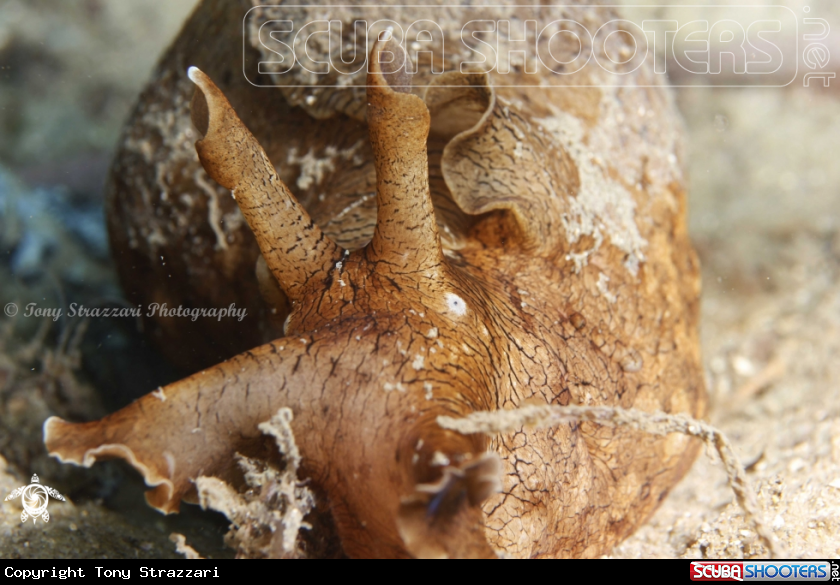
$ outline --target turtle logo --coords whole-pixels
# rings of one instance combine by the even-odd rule
[[[5,499],[7,501],[13,500],[22,496],[22,503],[24,510],[21,514],[21,522],[25,522],[31,516],[34,522],[38,517],[42,517],[45,522],[49,522],[50,517],[47,508],[50,497],[58,500],[65,501],[65,499],[58,491],[53,488],[46,486],[40,484],[37,474],[32,476],[30,485],[17,488],[10,493]]]

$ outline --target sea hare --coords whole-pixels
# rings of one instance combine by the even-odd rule
[[[254,89],[236,71],[237,27],[249,3],[205,0],[162,63],[132,119],[113,169],[108,203],[112,242],[130,299],[221,307],[235,301],[262,318],[229,323],[158,319],[149,324],[162,345],[180,364],[207,366],[217,352],[243,351],[236,356],[156,391],[98,422],[72,423],[53,418],[44,423],[47,448],[63,461],[88,466],[101,457],[123,457],[145,476],[149,505],[169,514],[196,497],[195,478],[209,475],[240,486],[236,454],[268,461],[277,449],[257,428],[286,406],[294,413],[292,428],[301,454],[301,471],[319,495],[317,506],[331,514],[345,553],[355,557],[599,556],[641,525],[691,464],[698,445],[681,435],[656,436],[584,422],[484,437],[442,429],[435,419],[533,404],[583,404],[704,415],[705,397],[697,334],[699,267],[687,236],[677,117],[666,89],[656,86],[650,66],[625,72],[618,87],[600,83],[594,70],[567,77],[568,87],[516,87],[516,73],[497,83],[486,73],[406,74],[404,50],[386,34],[372,39],[366,88]],[[555,9],[563,16],[583,19],[582,7]],[[585,15],[607,22],[613,13],[598,7]],[[427,9],[444,20],[449,9]],[[246,60],[260,57],[246,44]]]

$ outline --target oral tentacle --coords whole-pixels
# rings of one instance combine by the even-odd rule
[[[300,341],[284,338],[235,357],[226,362],[177,382],[160,388],[119,411],[95,422],[70,423],[56,417],[49,418],[44,424],[44,437],[48,452],[63,462],[89,467],[99,459],[123,458],[140,472],[151,489],[146,494],[148,504],[164,513],[178,512],[181,499],[195,502],[194,480],[200,476],[215,476],[231,482],[240,474],[235,459],[236,453],[262,457],[271,456],[269,444],[257,427],[284,406],[292,408],[295,414],[293,428],[313,426],[312,410],[304,400],[307,388],[318,381],[319,371],[306,354],[306,345]],[[299,448],[310,457],[314,449],[309,433],[299,433],[303,439]]]

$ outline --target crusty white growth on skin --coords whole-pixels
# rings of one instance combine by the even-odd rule
[[[338,157],[348,161],[353,158],[362,145],[361,140],[349,148],[340,150],[332,146],[328,146],[324,149],[323,156],[317,157],[312,148],[303,155],[298,155],[298,150],[294,147],[289,150],[286,161],[287,165],[295,165],[300,167],[300,174],[296,183],[298,188],[305,190],[314,185],[320,185],[327,173],[335,170],[335,162]]]
[[[196,550],[186,543],[186,539],[184,535],[177,533],[172,533],[170,536],[170,540],[175,544],[177,553],[184,555],[185,558],[189,560],[204,559]]]
[[[250,489],[247,494],[239,494],[225,482],[213,477],[199,477],[196,481],[200,503],[203,508],[211,508],[224,514],[232,523],[231,529],[226,538],[229,544],[236,547],[240,556],[262,558],[300,558],[301,553],[297,546],[298,531],[302,528],[310,528],[302,519],[314,508],[314,497],[310,491],[298,483],[297,475],[301,457],[290,426],[293,417],[290,408],[282,408],[268,421],[257,426],[264,434],[273,436],[287,465],[282,472],[260,462],[239,455],[239,463],[245,473],[245,479]]]
[[[296,474],[301,462],[301,457],[290,425],[293,419],[293,414],[291,409],[285,407],[278,410],[278,412],[268,421],[258,425],[259,430],[265,434],[274,437],[280,451],[286,459],[289,470],[292,474]]]
[[[600,293],[611,303],[615,303],[617,299],[616,298],[615,294],[610,291],[608,285],[610,279],[606,274],[600,273],[598,278],[597,287]]]
[[[152,107],[140,110],[137,115],[141,117],[143,129],[153,132],[153,136],[130,133],[124,139],[124,149],[133,152],[147,164],[157,166],[156,183],[153,189],[140,185],[143,197],[149,204],[148,220],[141,222],[140,233],[129,233],[132,248],[139,248],[143,239],[153,247],[162,248],[167,246],[169,238],[164,234],[188,233],[193,226],[185,225],[179,215],[158,216],[150,211],[158,208],[154,203],[155,199],[167,200],[171,186],[181,179],[172,172],[179,164],[187,168],[194,166],[195,156],[194,142],[196,134],[189,117],[189,100],[178,99],[173,110],[162,112]],[[216,249],[228,252],[227,237],[237,231],[238,224],[230,225],[224,221],[218,204],[216,188],[200,165],[195,170],[194,183],[207,197],[208,214],[207,220],[216,237]],[[197,193],[193,196],[181,195],[181,202],[191,207],[196,198],[204,196]]]
[[[710,447],[715,449],[724,465],[730,485],[750,524],[774,558],[785,558],[785,551],[766,524],[743,466],[735,454],[729,441],[722,432],[708,424],[685,415],[670,415],[663,412],[646,412],[638,410],[603,406],[580,406],[532,405],[510,410],[476,412],[460,419],[440,415],[436,421],[443,428],[466,434],[483,433],[493,436],[497,434],[521,431],[522,427],[546,427],[568,422],[589,421],[606,425],[625,426],[656,435],[679,433],[700,438]]]
[[[601,159],[587,147],[587,133],[581,120],[549,104],[553,113],[552,117],[534,120],[545,128],[568,152],[576,164],[580,180],[580,189],[576,196],[569,199],[570,212],[563,219],[567,239],[571,245],[578,242],[582,236],[592,236],[596,241],[594,253],[605,236],[616,247],[628,254],[625,266],[634,276],[637,272],[639,263],[644,260],[644,249],[648,244],[641,235],[636,224],[636,204],[629,192],[619,183],[609,176],[605,161]],[[580,259],[585,266],[587,256]]]

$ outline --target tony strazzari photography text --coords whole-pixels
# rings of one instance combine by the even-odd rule
[[[49,318],[56,321],[64,315],[71,318],[126,317],[138,318],[144,315],[144,310],[142,306],[132,307],[88,307],[82,304],[72,303],[68,306],[66,313],[59,307],[41,307],[36,303],[28,303],[21,314],[24,317]],[[247,315],[247,308],[236,308],[234,303],[222,308],[215,307],[209,308],[186,308],[180,305],[176,307],[170,307],[165,303],[150,303],[145,310],[145,317],[149,318],[157,316],[164,317],[188,318],[192,321],[202,318],[213,318],[219,321],[224,318],[235,318],[241,322]],[[6,312],[7,316],[14,316],[7,308]]]

